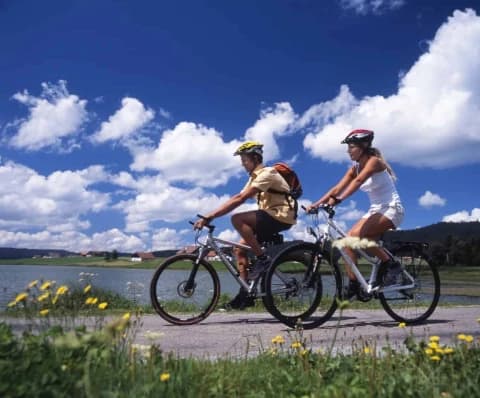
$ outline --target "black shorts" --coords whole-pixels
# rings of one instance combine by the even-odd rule
[[[271,241],[273,235],[288,229],[292,227],[292,224],[289,224],[281,222],[271,216],[266,212],[262,210],[258,210],[254,213],[256,213],[256,232],[255,232],[257,240],[260,244],[262,243]]]

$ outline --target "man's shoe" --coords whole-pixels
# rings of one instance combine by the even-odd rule
[[[354,280],[349,280],[349,281],[348,285],[344,287],[343,291],[342,296],[344,300],[350,300],[357,296],[360,290],[360,284],[356,279]]]
[[[263,258],[258,258],[252,266],[248,273],[248,275],[249,279],[254,280],[261,276],[269,267],[271,264],[271,259],[270,257],[265,255]]]
[[[228,303],[225,306],[226,309],[231,310],[243,310],[247,307],[251,307],[255,305],[254,300],[253,298],[248,296],[246,291],[244,289],[240,289],[239,293]]]
[[[386,273],[383,281],[384,287],[397,284],[400,283],[399,280],[403,270],[401,264],[398,262],[390,259],[389,261],[383,262],[381,266],[383,267],[387,267],[387,271]]]

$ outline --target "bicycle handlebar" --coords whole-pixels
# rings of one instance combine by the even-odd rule
[[[303,205],[301,206],[303,210],[309,214],[317,214],[319,213],[319,209],[321,209],[326,212],[329,216],[329,218],[333,218],[334,214],[335,216],[335,211],[333,207],[327,204],[321,204],[316,208],[312,208],[309,210],[304,206]]]

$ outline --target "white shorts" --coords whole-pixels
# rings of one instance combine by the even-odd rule
[[[363,220],[364,219],[368,218],[375,214],[381,214],[391,220],[395,228],[399,226],[403,220],[404,216],[404,209],[401,203],[397,203],[392,205],[378,205],[376,204],[371,206],[367,212],[367,213],[362,216]]]

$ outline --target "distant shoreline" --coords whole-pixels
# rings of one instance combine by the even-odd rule
[[[24,266],[22,265],[43,266],[64,266],[87,267],[118,268],[145,269],[152,269],[157,267],[164,259],[162,258],[157,258],[153,260],[148,260],[140,262],[133,262],[128,258],[119,258],[115,260],[104,260],[103,258],[93,257],[80,257],[41,258],[31,258],[9,259],[0,259],[0,266],[5,265]]]

